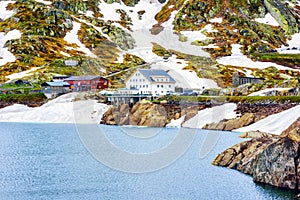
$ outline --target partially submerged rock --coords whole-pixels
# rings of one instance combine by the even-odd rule
[[[300,117],[288,129],[278,136],[268,134],[259,132],[243,133],[243,137],[250,137],[253,139],[234,145],[217,156],[212,163],[214,165],[236,169],[244,173],[252,175],[255,182],[267,183],[274,186],[292,189],[300,189],[300,176],[299,178],[300,170],[300,130],[299,126],[300,122]]]

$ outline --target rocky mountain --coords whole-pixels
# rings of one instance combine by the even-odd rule
[[[218,0],[170,0],[166,1],[162,0],[81,0],[77,1],[69,0],[19,0],[15,1],[0,1],[0,82],[5,82],[21,76],[34,82],[40,82],[51,79],[55,74],[98,74],[107,75],[143,64],[148,63],[149,68],[158,65],[167,70],[173,70],[172,67],[180,66],[182,70],[195,71],[199,78],[213,79],[219,86],[230,85],[232,73],[236,71],[242,76],[248,76],[267,77],[267,86],[284,84],[290,78],[289,84],[296,84],[295,80],[299,76],[300,44],[297,39],[299,35],[300,2],[293,0],[243,0],[239,1],[229,0],[222,1]],[[115,86],[120,86],[131,71],[127,71],[111,78]],[[75,66],[66,66],[64,60],[76,60],[79,64]]]

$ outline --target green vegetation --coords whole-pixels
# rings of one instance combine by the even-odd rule
[[[32,94],[4,94],[0,95],[0,102],[5,103],[11,104],[15,103],[24,104],[29,105],[27,104],[41,103],[45,102],[47,98],[46,97],[43,93],[34,93]]]
[[[300,96],[200,96],[196,97],[192,96],[178,96],[175,100],[181,102],[209,102],[222,103],[226,102],[241,103],[250,103],[269,102],[273,102],[282,103],[286,102],[295,103],[300,103]],[[166,100],[169,98],[165,97],[167,98],[162,98],[162,100]]]
[[[299,18],[296,12],[287,6],[287,4],[283,4],[278,1],[273,1],[271,4],[269,1],[249,0],[234,1],[232,0],[227,1],[213,0],[203,1],[205,0],[175,1],[170,0],[156,16],[156,19],[160,24],[168,20],[172,12],[176,10],[178,11],[174,20],[174,30],[179,32],[186,30],[200,30],[208,24],[212,24],[213,32],[203,32],[209,39],[205,41],[193,41],[194,45],[206,46],[209,44],[214,44],[220,48],[206,48],[205,50],[211,54],[211,56],[215,58],[229,55],[231,52],[231,44],[239,44],[243,45],[242,52],[246,54],[246,55],[254,53],[266,53],[273,49],[285,44],[286,39],[292,34],[298,32],[298,26],[296,20]],[[254,18],[263,18],[267,12],[271,12],[280,24],[278,27],[256,22]],[[211,23],[210,20],[217,17],[222,17],[222,23]],[[276,9],[281,12],[275,12]]]
[[[288,54],[270,53],[252,53],[251,56],[261,61],[267,62],[271,62],[276,63],[280,65],[282,65],[293,68],[300,68],[300,54]]]
[[[116,88],[120,88],[125,87],[125,81],[140,65],[145,64],[145,61],[142,59],[134,55],[130,54],[126,53],[128,54],[123,55],[123,62],[121,63],[112,64],[108,66],[107,65],[107,70],[109,73],[109,74],[118,73],[118,74],[111,77],[110,78],[112,86],[112,87]]]

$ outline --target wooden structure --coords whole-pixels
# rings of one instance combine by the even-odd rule
[[[110,81],[107,79],[103,77],[99,76],[72,76],[63,80],[66,82],[70,84],[73,91],[88,91],[98,89],[105,89],[109,87]]]

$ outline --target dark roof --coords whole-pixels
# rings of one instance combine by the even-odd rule
[[[65,79],[71,77],[68,75],[56,75],[58,76],[54,76],[53,79]]]
[[[96,78],[100,78],[100,76],[72,76],[63,80],[68,81],[81,81],[92,80]]]
[[[167,77],[171,80],[168,82],[174,82],[174,83],[176,82],[167,72],[163,70],[159,70],[145,69],[139,69],[139,72],[145,76],[150,82],[157,82],[151,77],[156,76],[160,76]]]
[[[41,85],[43,86],[47,86],[56,87],[54,86],[59,87],[66,87],[70,86],[70,84],[66,82],[61,81],[57,81],[55,82],[45,82]]]
[[[243,78],[250,79],[263,80],[264,80],[264,78],[252,77],[246,77],[240,76],[237,78]]]

